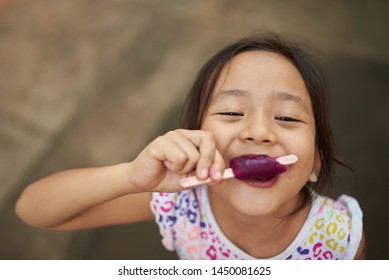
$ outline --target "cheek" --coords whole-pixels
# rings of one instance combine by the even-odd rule
[[[220,129],[220,125],[217,125],[210,121],[207,121],[207,118],[203,123],[201,127],[201,130],[209,131],[213,134],[215,141],[217,150],[223,155],[228,145],[228,133],[226,133],[227,129]]]
[[[294,167],[295,171],[296,171],[295,175],[304,177],[308,177],[314,168],[315,163],[316,147],[314,132],[310,131],[305,132],[298,135],[290,136],[285,141],[289,143],[285,145],[288,146],[288,151],[296,154],[299,159],[297,163]]]
[[[313,157],[316,148],[315,137],[316,137],[315,133],[315,129],[310,126],[308,126],[308,127],[294,131],[284,131],[279,134],[283,136],[282,137],[283,144],[290,146],[296,153],[307,154],[307,155],[312,154]]]
[[[310,151],[312,152],[306,153],[300,156],[299,164],[295,166],[294,175],[298,177],[301,182],[302,186],[303,185],[307,182],[309,177],[314,169],[315,163],[315,152],[314,150]]]

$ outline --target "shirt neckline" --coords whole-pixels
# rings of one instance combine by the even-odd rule
[[[317,199],[312,198],[311,208],[305,221],[299,232],[295,238],[284,251],[272,257],[268,258],[263,258],[261,259],[272,260],[287,259],[294,251],[297,245],[301,243],[307,235],[312,224],[309,222],[317,211],[318,208]],[[207,216],[209,221],[212,225],[214,230],[221,239],[235,252],[240,256],[245,259],[259,260],[261,258],[256,258],[250,255],[238,247],[228,238],[225,235],[219,226],[213,214],[210,203],[208,192],[208,186],[204,185],[205,206],[204,210]]]

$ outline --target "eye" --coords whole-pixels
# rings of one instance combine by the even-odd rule
[[[240,116],[244,116],[244,115],[243,113],[235,112],[221,112],[217,114],[225,116],[237,117]]]
[[[294,118],[285,116],[281,116],[279,117],[275,117],[274,119],[279,121],[286,122],[302,122],[304,121]]]

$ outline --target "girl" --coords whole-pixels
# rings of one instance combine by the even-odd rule
[[[105,167],[64,171],[44,178],[27,187],[17,202],[16,212],[28,225],[60,230],[72,230],[155,219],[160,229],[164,246],[170,250],[176,250],[180,258],[187,259],[356,259],[365,257],[365,241],[362,226],[362,212],[355,198],[344,195],[335,201],[321,194],[331,180],[335,163],[340,163],[335,157],[327,107],[327,94],[326,81],[320,67],[311,55],[301,47],[282,40],[276,35],[268,34],[242,39],[223,49],[209,60],[201,70],[188,96],[183,115],[183,129],[171,131],[151,142],[133,161]],[[234,179],[222,180],[222,174],[232,158],[248,154],[278,156],[296,154],[299,161],[287,167],[287,171],[276,176],[242,180]],[[210,178],[212,183],[185,190],[180,184],[180,179],[192,174],[201,180]]]

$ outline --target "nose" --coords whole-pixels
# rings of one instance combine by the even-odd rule
[[[241,141],[259,144],[261,143],[270,145],[276,143],[277,139],[276,133],[275,133],[272,120],[268,118],[261,114],[257,114],[250,117],[245,120],[239,135]]]

